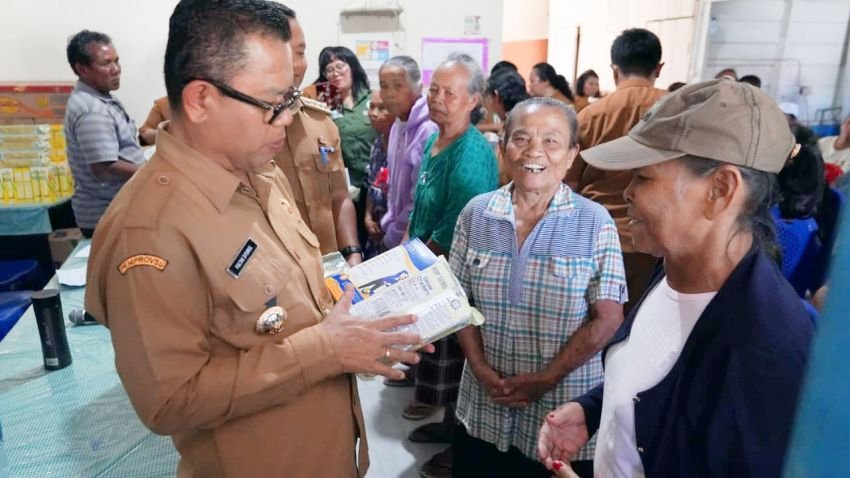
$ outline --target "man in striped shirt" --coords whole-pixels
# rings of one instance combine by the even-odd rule
[[[114,197],[123,185],[145,161],[142,151],[136,140],[136,126],[122,105],[110,92],[119,88],[121,69],[118,56],[109,36],[98,32],[83,30],[72,37],[67,47],[67,57],[71,67],[79,79],[68,101],[66,109],[64,128],[66,139],[68,161],[76,184],[72,200],[72,206],[77,223],[85,237],[91,237],[98,221]]]

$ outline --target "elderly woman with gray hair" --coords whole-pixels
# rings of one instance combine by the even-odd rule
[[[450,258],[451,268],[487,321],[480,327],[468,327],[458,333],[466,358],[457,407],[457,417],[462,425],[455,439],[454,476],[519,477],[548,477],[552,474],[537,459],[537,431],[546,414],[561,403],[576,398],[603,380],[599,352],[623,321],[622,303],[627,299],[625,272],[616,225],[605,208],[571,191],[561,180],[578,152],[577,122],[574,110],[556,99],[539,97],[523,101],[512,110],[506,122],[501,151],[513,182],[496,191],[473,198],[462,212],[457,223]],[[592,473],[593,442],[574,458],[573,468],[586,476]]]
[[[388,168],[390,172],[388,195],[388,210],[381,220],[379,227],[383,235],[383,243],[386,248],[392,248],[399,245],[407,229],[413,205],[413,196],[426,142],[437,130],[437,125],[430,121],[427,98],[422,92],[421,72],[417,63],[410,56],[396,56],[386,61],[379,70],[381,96],[388,112],[396,118],[389,135],[388,146]]]
[[[414,204],[408,231],[411,238],[418,237],[437,254],[448,256],[458,216],[469,200],[478,195],[498,188],[498,167],[493,148],[479,131],[471,124],[470,115],[479,105],[484,87],[484,77],[480,66],[466,54],[454,54],[434,71],[428,91],[428,103],[431,120],[437,125],[438,131],[426,143],[414,197]],[[424,405],[447,407],[443,423],[424,425],[411,432],[409,439],[416,442],[451,442],[454,428],[453,405],[457,397],[464,359],[456,334],[436,342],[436,352],[418,365],[415,375],[415,400]],[[451,450],[437,455],[424,465],[421,472],[425,477],[448,476],[451,468]]]
[[[780,477],[807,360],[813,325],[804,306],[771,257],[774,235],[770,211],[776,175],[795,154],[795,140],[774,100],[756,87],[727,78],[684,86],[658,102],[625,137],[583,151],[584,160],[600,169],[633,170],[633,179],[625,191],[632,240],[638,250],[662,258],[664,264],[603,353],[604,383],[547,415],[539,433],[538,454],[549,469],[561,472],[590,436],[598,435],[593,472],[600,477],[711,477]]]

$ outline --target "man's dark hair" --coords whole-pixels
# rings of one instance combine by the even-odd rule
[[[816,214],[825,187],[824,172],[824,162],[817,146],[803,145],[797,155],[789,160],[778,175],[779,192],[779,207],[782,218],[789,219],[797,219],[811,217]]]
[[[490,77],[485,88],[485,95],[495,96],[497,92],[506,113],[511,111],[515,105],[529,98],[524,78],[518,72],[510,70],[503,70],[503,71]]]
[[[496,75],[506,71],[511,71],[518,72],[517,66],[513,63],[509,61],[503,60],[493,65],[490,71],[490,76]]]
[[[321,75],[324,75],[324,71],[328,64],[336,60],[342,61],[348,65],[350,69],[352,77],[352,95],[356,102],[361,95],[370,92],[370,85],[368,76],[353,51],[346,47],[342,46],[332,46],[322,50],[319,57],[319,70]]]
[[[754,75],[745,75],[739,79],[739,82],[747,83],[758,88],[761,88],[762,84],[761,80],[758,76]]]
[[[75,65],[79,64],[84,65],[90,65],[92,60],[88,47],[91,44],[111,44],[112,40],[108,35],[98,32],[86,30],[82,30],[71,37],[66,48],[67,59],[74,73],[78,74]]]
[[[624,76],[635,75],[646,77],[650,77],[661,61],[662,49],[658,36],[647,30],[638,28],[624,30],[614,41],[611,48],[611,61]]]
[[[280,3],[280,7],[284,15],[289,19],[297,19],[296,12],[292,9],[285,5],[281,4]]]
[[[667,90],[672,93],[685,86],[686,86],[686,83],[682,82],[674,82],[669,85]]]
[[[176,7],[170,19],[169,32],[164,64],[165,83],[171,108],[178,111],[182,108],[181,91],[193,79],[203,78],[216,80],[226,83],[244,67],[247,60],[244,45],[245,37],[254,34],[268,36],[288,42],[291,36],[287,15],[287,8],[276,2],[261,0],[182,0]]]

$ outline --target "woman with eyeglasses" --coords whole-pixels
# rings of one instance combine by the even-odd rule
[[[351,184],[357,187],[361,186],[368,170],[371,146],[374,142],[376,135],[368,116],[368,108],[371,91],[368,77],[353,52],[345,47],[339,46],[324,49],[319,59],[319,68],[330,85],[337,90],[342,101],[341,108],[333,116],[339,130],[342,142],[343,158],[351,179]]]
[[[342,101],[341,108],[334,113],[334,120],[340,133],[343,160],[348,172],[351,184],[365,192],[364,182],[367,178],[371,149],[377,134],[371,125],[368,115],[369,100],[371,93],[369,79],[353,52],[344,46],[324,48],[319,59],[319,70],[323,73],[329,84],[337,90]],[[356,204],[358,231],[360,243],[365,243],[367,234],[364,225],[365,203],[365,194],[361,194]]]

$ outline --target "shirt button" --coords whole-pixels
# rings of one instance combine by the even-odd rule
[[[243,186],[240,189],[241,192],[247,194],[252,194],[253,191],[248,187]]]
[[[635,396],[634,398],[633,396],[633,402],[635,403],[639,403],[640,401],[640,400],[639,396]]]
[[[645,452],[644,448],[642,447],[638,447],[637,450],[640,454],[644,454]]]
[[[271,284],[267,284],[264,289],[265,294],[268,295],[272,295],[274,291],[273,288]]]
[[[167,185],[170,183],[170,179],[167,176],[161,175],[157,177],[157,183],[161,185]]]
[[[326,307],[323,307],[322,309],[322,313],[324,317],[326,317],[330,314],[331,310]]]

